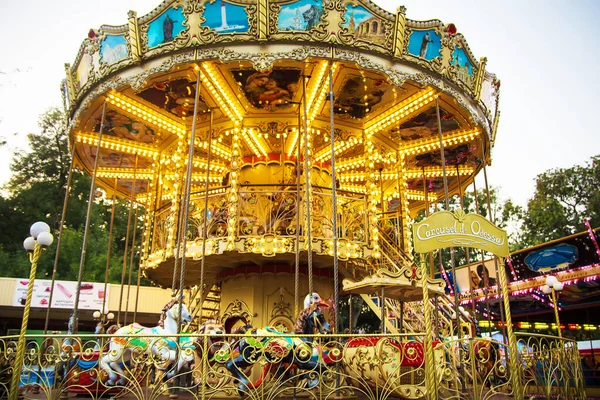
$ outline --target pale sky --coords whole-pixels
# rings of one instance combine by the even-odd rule
[[[596,26],[600,18],[600,2],[589,0],[560,1],[552,0],[460,1],[408,0],[404,1],[380,0],[376,4],[393,13],[400,3],[406,6],[408,19],[419,20],[439,19],[447,24],[453,22],[465,37],[475,57],[488,57],[487,68],[502,80],[500,106],[502,113],[495,147],[492,152],[493,162],[487,173],[490,185],[500,187],[502,196],[524,206],[534,191],[534,177],[550,168],[567,167],[582,163],[600,152],[600,136],[594,119],[600,111],[598,66],[600,41]],[[0,185],[9,178],[9,163],[13,149],[26,147],[26,133],[38,131],[37,117],[50,107],[62,105],[59,86],[64,76],[64,62],[72,63],[82,42],[90,28],[99,28],[102,24],[115,25],[127,24],[127,10],[136,10],[139,16],[146,14],[161,2],[144,0],[106,0],[91,3],[72,0],[31,0],[25,3],[3,0],[0,6],[0,136],[10,143],[0,150]],[[585,118],[593,118],[588,126]]]

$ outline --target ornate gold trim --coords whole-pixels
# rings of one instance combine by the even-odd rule
[[[480,60],[480,65],[475,79],[474,88],[474,99],[475,101],[479,101],[481,97],[481,92],[484,78],[485,74],[485,67],[487,62],[487,58],[485,57],[481,57]]]
[[[66,76],[66,86],[68,95],[69,103],[69,107],[72,107],[75,103],[75,90],[73,80],[73,76],[70,64],[66,63],[64,64]]]
[[[142,58],[142,53],[140,43],[140,38],[139,27],[137,17],[137,12],[129,10],[128,15],[128,30],[130,39],[129,44],[129,52],[133,62],[137,63],[141,62]]]
[[[394,37],[392,50],[393,52],[393,56],[397,58],[401,58],[404,50],[405,45],[406,17],[406,7],[401,6],[397,8],[397,12],[395,22]]]

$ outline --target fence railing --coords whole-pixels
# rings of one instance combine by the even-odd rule
[[[196,335],[144,336],[132,334],[126,337],[106,335],[56,336],[29,336],[24,366],[13,366],[17,337],[0,337],[0,397],[5,398],[9,390],[12,374],[20,371],[20,392],[40,392],[42,397],[55,399],[68,394],[83,394],[95,399],[127,395],[131,398],[148,399],[162,394],[187,393],[193,398],[246,397],[256,399],[275,399],[290,396],[306,396],[322,398],[337,396],[377,399],[397,398],[418,399],[425,395],[428,387],[435,387],[436,398],[453,399],[490,399],[499,394],[517,398],[546,398],[585,399],[585,392],[578,351],[575,342],[550,336],[519,334],[519,351],[517,355],[507,354],[505,343],[479,338],[433,342],[434,364],[433,383],[425,379],[423,334],[373,335],[295,335],[276,333],[267,327],[241,335]],[[518,377],[524,392],[517,394],[507,358],[511,356],[518,357]]]

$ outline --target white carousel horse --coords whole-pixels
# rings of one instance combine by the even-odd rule
[[[180,315],[183,322],[191,322],[192,317],[184,304],[179,304],[176,300],[172,300],[163,309],[163,314],[161,318],[162,325],[150,328],[142,326],[136,323],[119,328],[109,342],[109,348],[100,361],[100,367],[109,375],[105,386],[124,385],[126,381],[126,375],[121,365],[130,360],[132,356],[145,354],[156,357],[160,360],[163,368],[172,364],[177,360],[178,367],[186,362],[186,357],[180,356],[183,351],[178,351],[178,347],[185,349],[185,342],[180,340],[179,347],[177,338],[168,336],[177,333],[178,320]],[[151,337],[147,335],[160,335],[163,337]]]

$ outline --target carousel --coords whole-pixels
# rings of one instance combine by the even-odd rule
[[[461,308],[446,280],[437,278],[426,254],[448,247],[475,247],[502,258],[507,256],[506,234],[482,217],[458,209],[429,213],[433,206],[462,193],[489,164],[499,119],[499,80],[486,69],[486,57],[476,58],[454,24],[408,20],[404,6],[392,14],[365,0],[312,1],[246,0],[166,0],[144,17],[130,10],[125,25],[91,29],[72,64],[68,64],[62,89],[68,114],[73,165],[92,176],[88,215],[99,187],[107,198],[128,200],[143,225],[139,250],[141,275],[156,285],[173,290],[173,300],[166,304],[155,328],[126,323],[117,317],[115,327],[91,336],[77,333],[77,301],[69,335],[45,335],[42,344],[25,352],[20,339],[3,337],[1,390],[12,398],[64,398],[75,394],[95,398],[234,398],[265,399],[298,398],[417,399],[586,398],[575,343],[559,337],[515,334],[512,329],[505,271],[499,268],[498,291],[504,298],[505,334],[500,342],[480,337],[476,315]],[[381,330],[375,334],[357,334],[352,323],[341,324],[340,303],[356,295],[381,318]],[[22,383],[21,371],[39,376],[33,384]],[[429,217],[416,225],[417,214],[424,209]]]

